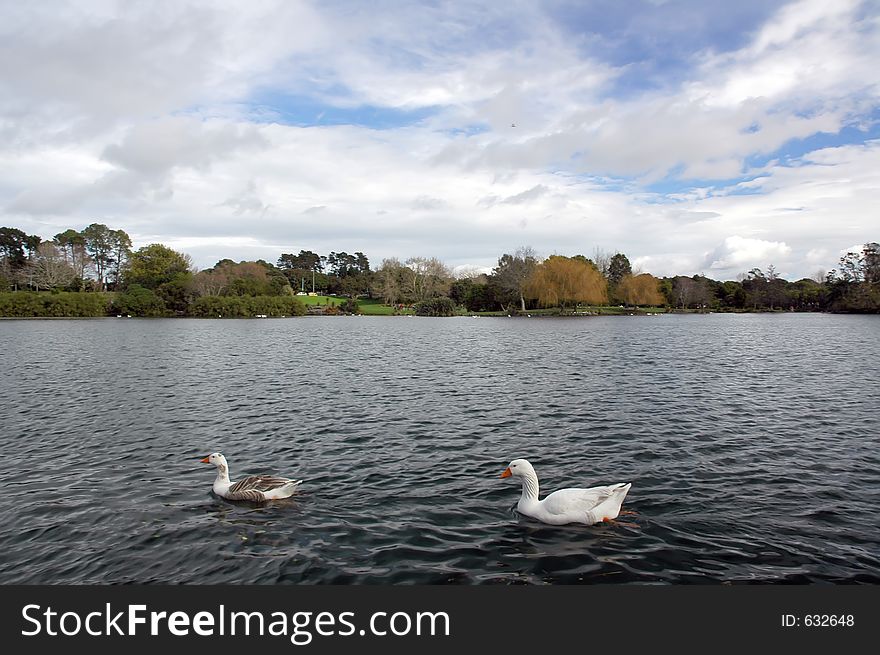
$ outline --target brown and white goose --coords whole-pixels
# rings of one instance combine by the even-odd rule
[[[268,475],[246,477],[232,484],[229,477],[229,467],[225,456],[218,452],[216,452],[200,460],[203,463],[214,464],[217,468],[217,475],[212,488],[215,494],[229,500],[260,502],[271,500],[287,498],[294,494],[302,481],[298,480]]]

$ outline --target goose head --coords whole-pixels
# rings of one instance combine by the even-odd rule
[[[228,466],[227,461],[224,455],[218,452],[215,452],[204,458],[200,460],[201,463],[214,464],[217,468],[224,469],[228,470]]]
[[[517,478],[526,477],[536,477],[535,471],[529,461],[524,459],[513,459],[500,477],[502,478],[513,477]]]

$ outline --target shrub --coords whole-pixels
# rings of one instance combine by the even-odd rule
[[[110,302],[108,294],[96,293],[64,292],[41,292],[19,291],[17,292],[0,293],[0,316],[17,317],[98,317],[107,315]]]
[[[252,317],[257,315],[276,316],[300,316],[306,313],[305,306],[297,298],[289,296],[264,296],[204,296],[195,300],[189,307],[189,315],[197,317]]]
[[[423,316],[448,317],[456,314],[456,306],[454,302],[451,298],[443,296],[424,300],[415,304],[414,310],[416,315]]]
[[[164,301],[151,290],[132,283],[124,293],[118,293],[111,308],[117,313],[143,317],[155,317],[166,316],[168,312]]]
[[[339,311],[343,313],[350,314],[356,314],[360,312],[359,304],[354,298],[348,298],[338,306]]]
[[[39,299],[39,294],[31,292],[18,291],[20,292],[9,292],[0,294],[0,315],[11,317],[25,317],[42,316],[43,307]]]

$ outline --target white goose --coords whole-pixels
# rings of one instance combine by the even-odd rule
[[[631,486],[631,482],[590,488],[569,488],[558,490],[539,500],[539,484],[537,475],[532,465],[526,459],[514,459],[500,476],[502,478],[512,477],[520,479],[522,486],[522,495],[517,505],[518,512],[548,524],[559,525],[571,523],[579,523],[589,525],[614,519],[620,514],[621,505]]]
[[[303,481],[267,475],[246,477],[234,483],[230,483],[228,463],[225,456],[217,451],[199,461],[203,463],[214,464],[217,468],[218,472],[212,488],[215,494],[229,500],[245,500],[255,502],[286,498],[292,495]]]

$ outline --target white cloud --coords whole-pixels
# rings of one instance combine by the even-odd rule
[[[130,173],[150,179],[163,178],[172,168],[183,166],[206,170],[213,161],[228,156],[238,150],[254,150],[265,146],[265,141],[254,126],[214,121],[199,121],[190,117],[168,117],[159,120],[140,123],[129,129],[120,142],[107,145],[102,154],[103,159]]]
[[[708,270],[725,272],[747,270],[756,267],[763,267],[778,261],[786,260],[791,252],[791,248],[783,242],[774,242],[735,235],[728,237],[705,257]]]
[[[235,215],[240,216],[247,214],[258,214],[262,217],[269,208],[269,206],[263,203],[258,194],[258,190],[254,180],[250,180],[246,187],[237,195],[228,198],[219,205],[222,207],[230,207]]]
[[[166,1],[149,3],[105,2],[73,3],[59,2],[4,8],[0,29],[0,58],[4,63],[4,74],[0,80],[0,106],[4,114],[27,118],[35,108],[39,113],[29,125],[42,131],[60,122],[69,125],[83,122],[92,129],[135,118],[150,118],[196,105],[240,98],[269,76],[278,65],[333,38],[318,14],[307,3],[253,0],[245,4],[234,2],[176,2]]]
[[[441,198],[433,197],[429,195],[423,194],[416,197],[411,204],[412,208],[416,210],[433,211],[445,209],[449,207],[449,205],[447,201]]]
[[[821,265],[827,265],[831,260],[829,255],[829,251],[825,248],[813,248],[806,252],[805,258],[807,262],[814,263]]]
[[[880,90],[877,83],[876,63],[880,50],[876,17],[862,14],[862,3],[852,0],[828,3],[821,0],[801,0],[782,7],[746,48],[730,53],[710,56],[702,66],[702,78],[687,86],[690,97],[700,98],[710,106],[731,107],[758,100],[767,104],[769,109],[791,116],[807,110],[823,113],[852,107],[856,94],[866,94],[876,97]]]
[[[502,204],[509,204],[516,205],[527,204],[534,200],[542,197],[550,193],[550,189],[546,185],[538,184],[528,189],[505,198],[499,201]]]
[[[694,53],[691,69],[647,87],[615,92],[632,68],[584,55],[584,42],[554,23],[540,4],[330,5],[295,2],[197,2],[12,4],[0,10],[0,166],[0,222],[46,236],[98,220],[128,230],[139,246],[156,240],[191,251],[203,268],[223,257],[272,259],[292,249],[364,251],[377,264],[383,257],[436,256],[455,266],[492,267],[500,254],[527,243],[543,253],[590,254],[595,247],[624,251],[645,270],[660,275],[705,272],[724,277],[771,264],[792,278],[835,266],[837,250],[880,237],[876,208],[880,199],[880,144],[873,142],[822,148],[748,169],[757,157],[820,132],[833,135],[846,125],[872,130],[879,97],[880,23],[870,3],[797,2],[784,6],[739,49]],[[314,115],[334,109],[425,110],[422,120],[385,131],[350,125],[288,126],[291,96],[315,104]],[[648,194],[644,186],[671,176],[698,179],[695,188]],[[750,179],[722,187],[712,180],[741,178],[747,172]]]

